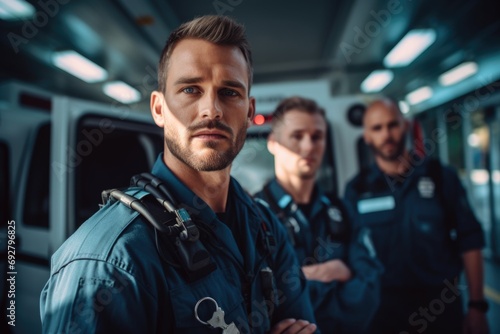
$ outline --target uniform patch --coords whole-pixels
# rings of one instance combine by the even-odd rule
[[[343,219],[341,211],[337,208],[331,207],[328,210],[328,214],[330,218],[334,221],[338,222],[342,222]]]
[[[384,211],[391,210],[395,208],[395,200],[393,196],[382,196],[384,197],[379,197],[367,199],[360,200],[357,204],[358,212],[361,214],[373,212]]]
[[[300,231],[300,226],[296,219],[293,217],[289,217],[288,220],[289,224],[293,227],[294,233],[299,233]]]
[[[421,197],[424,198],[432,198],[434,197],[435,189],[435,185],[433,180],[429,177],[421,177],[418,183],[417,187]]]

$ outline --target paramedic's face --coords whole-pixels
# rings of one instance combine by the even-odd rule
[[[274,155],[277,171],[281,170],[290,175],[293,175],[305,179],[314,178],[322,162],[326,144],[326,122],[322,115],[316,114],[312,114],[299,110],[291,110],[284,114],[282,123],[277,126],[269,139],[268,145],[270,152]]]
[[[254,114],[255,99],[249,97],[249,80],[246,61],[241,51],[237,47],[220,46],[198,39],[184,39],[175,46],[170,59],[166,83],[166,92],[153,92],[151,102],[152,111],[156,123],[164,129],[166,149],[164,159],[173,158],[198,171],[211,171],[224,169],[229,166],[244,144],[247,129],[251,124]]]
[[[383,101],[375,103],[366,110],[363,120],[364,134],[365,141],[375,154],[377,156],[387,161],[393,161],[398,159],[403,153],[405,149],[406,133],[407,125],[403,117],[399,111],[393,104]]]

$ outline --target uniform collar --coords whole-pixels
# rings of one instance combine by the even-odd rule
[[[398,179],[392,178],[387,175],[383,172],[381,170],[375,162],[367,170],[367,175],[365,179],[368,184],[372,187],[386,187],[386,186],[390,188],[389,183],[393,182],[398,184],[399,188],[407,188],[410,183],[415,179],[418,178],[427,173],[429,157],[418,158],[415,152],[411,151],[409,153],[410,159],[409,164],[410,168],[407,173],[408,174],[402,176]]]
[[[166,165],[163,160],[163,152],[158,157],[152,169],[152,173],[167,183],[167,187],[172,193],[172,195],[179,205],[187,210],[192,214],[201,217],[205,222],[209,222],[216,218],[215,212],[198,196],[180,180],[173,173]],[[232,177],[230,178],[228,197],[232,196],[234,200],[231,202],[237,205],[252,206],[253,204],[250,198],[245,192],[239,183]]]
[[[293,204],[297,205],[293,200],[292,196],[279,184],[276,178],[275,178],[268,183],[268,188],[273,199],[277,203],[280,208],[284,210],[291,207]],[[323,205],[329,206],[330,202],[322,190],[315,184],[310,202],[315,204],[311,211],[311,217],[315,215],[319,211]],[[318,201],[319,197],[323,200]]]
[[[163,152],[158,157],[152,169],[152,174],[165,181],[168,189],[171,193],[172,197],[177,201],[177,205],[187,210],[190,214],[195,215],[203,219],[204,222],[209,223],[217,216],[210,207],[198,196],[173,174],[173,173],[166,165],[163,160]]]
[[[251,242],[243,249],[239,249],[236,244],[229,227],[218,219],[216,213],[198,196],[173,174],[173,173],[165,164],[163,160],[163,154],[160,154],[155,163],[152,169],[153,174],[164,181],[178,205],[186,209],[191,214],[212,228],[219,238],[226,246],[237,261],[248,268],[254,264],[255,260],[255,243],[261,227],[262,218],[259,214],[252,199],[235,179],[231,177],[229,185],[228,198],[232,198],[228,203],[232,208],[227,207],[226,212],[232,216],[226,219],[233,219],[238,226],[242,233],[247,235],[255,242]]]
[[[283,187],[279,184],[276,178],[275,178],[269,182],[268,187],[269,191],[275,202],[281,209],[284,209],[288,207],[293,201],[291,195],[286,192]]]

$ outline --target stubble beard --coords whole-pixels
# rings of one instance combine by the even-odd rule
[[[300,171],[300,169],[298,175],[300,179],[305,180],[309,180],[315,178],[317,171],[318,170],[312,171]]]
[[[396,146],[396,150],[391,154],[387,154],[383,152],[383,150],[377,147],[376,147],[372,144],[368,145],[376,157],[377,156],[386,161],[395,161],[399,159],[402,155],[405,149],[406,135],[404,135],[399,142],[395,142]],[[386,143],[382,144],[385,145]]]
[[[217,150],[218,143],[215,141],[208,141],[204,147],[211,149],[209,153],[204,155],[202,158],[198,156],[187,147],[182,146],[179,135],[169,136],[165,136],[165,143],[171,154],[183,163],[193,169],[200,172],[206,172],[222,170],[231,165],[232,162],[242,148],[244,144],[246,136],[246,123],[237,131],[235,141],[232,146],[224,151]],[[206,126],[209,128],[220,128],[218,125]]]

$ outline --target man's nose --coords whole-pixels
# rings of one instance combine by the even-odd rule
[[[202,118],[206,118],[213,119],[222,118],[222,109],[220,103],[219,97],[216,91],[210,90],[204,94],[200,100],[199,109],[200,107],[200,113]]]
[[[391,138],[391,131],[389,127],[384,127],[382,130],[383,139],[386,140],[390,138]]]
[[[304,136],[301,143],[301,148],[303,152],[308,153],[314,149],[314,144],[312,138],[308,136]]]

